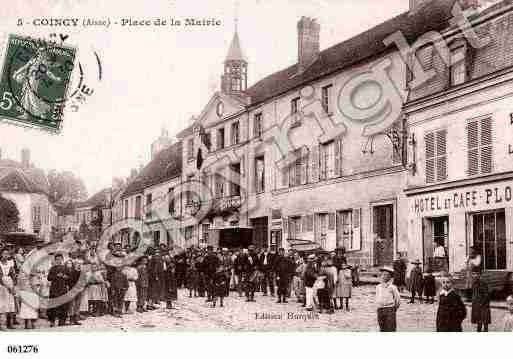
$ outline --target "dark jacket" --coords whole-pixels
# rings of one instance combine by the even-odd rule
[[[490,324],[491,322],[490,299],[490,295],[487,283],[481,279],[474,281],[472,289],[473,293],[472,300],[471,323],[476,324],[480,323],[485,324]]]
[[[202,263],[203,271],[207,276],[214,276],[220,264],[220,261],[218,257],[213,253],[206,255]]]
[[[249,254],[244,256],[242,261],[243,265],[242,265],[244,273],[249,274],[253,273],[257,268],[258,270],[258,259],[257,255],[253,253],[254,254]]]
[[[424,296],[429,297],[434,297],[436,294],[436,284],[434,275],[430,273],[424,277],[423,286]]]
[[[239,275],[242,274],[242,273],[244,269],[244,261],[245,257],[243,254],[239,254],[235,259],[233,264],[234,266],[234,270],[235,274]]]
[[[138,279],[136,282],[136,286],[142,288],[148,288],[149,284],[149,279],[147,266],[141,267],[140,265],[138,268],[137,266],[138,275]]]
[[[274,269],[275,267],[276,274],[280,281],[282,280],[286,280],[287,281],[291,279],[295,271],[295,265],[292,260],[288,257],[281,256],[277,256],[275,260],[275,264]]]
[[[261,253],[258,258],[260,270],[263,271],[275,270],[275,262],[277,257],[279,257],[275,254],[268,252],[270,253],[267,253],[267,262],[264,266],[264,261],[266,254],[266,253]]]
[[[406,276],[406,270],[407,268],[405,263],[402,259],[398,259],[393,262],[394,275],[393,276],[393,284],[397,286],[404,286],[406,281],[405,282]]]
[[[410,276],[410,290],[411,292],[415,291],[417,293],[421,294],[423,290],[423,277],[422,270],[421,268],[416,266],[412,270]]]
[[[107,267],[107,272],[108,280],[110,284],[110,288],[113,290],[118,290],[125,291],[128,289],[129,285],[127,278],[122,272],[121,267]]]
[[[164,272],[164,279],[165,287],[164,300],[168,301],[177,300],[177,287],[176,272],[176,268],[174,263],[168,263],[165,271]]]
[[[459,295],[453,290],[447,295],[441,294],[439,298],[439,305],[436,320],[436,324],[437,332],[462,332],[462,322],[466,316],[466,309]]]
[[[50,298],[55,298],[64,295],[68,292],[69,287],[68,287],[70,279],[70,274],[64,265],[54,265],[49,271],[47,278],[48,281],[51,282],[50,285],[49,294]]]
[[[309,263],[306,268],[304,276],[304,283],[305,287],[313,287],[314,284],[317,278],[317,274],[315,270],[315,266],[311,263]]]

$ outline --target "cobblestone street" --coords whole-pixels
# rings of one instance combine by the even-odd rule
[[[111,331],[158,330],[195,331],[199,330],[216,331],[333,331],[377,331],[376,316],[374,306],[374,286],[363,286],[355,289],[350,306],[350,312],[338,311],[334,315],[326,314],[312,315],[293,299],[287,304],[277,304],[275,297],[264,297],[260,292],[255,295],[256,302],[247,303],[244,298],[239,298],[237,293],[232,292],[230,297],[225,299],[225,307],[211,308],[210,303],[206,303],[204,298],[190,298],[185,290],[179,290],[178,309],[172,310],[159,309],[145,313],[137,313],[117,318],[108,315],[103,317],[86,319],[81,326],[69,326],[50,329],[46,320],[39,320],[38,324],[39,330],[64,331],[105,330]],[[398,331],[435,331],[436,304],[409,304],[407,299],[403,299],[398,314]],[[491,331],[500,330],[504,311],[499,309],[492,309],[492,320]],[[467,307],[467,318],[464,322],[464,331],[473,331],[469,320],[471,308]],[[256,319],[257,315],[272,315],[275,319]]]

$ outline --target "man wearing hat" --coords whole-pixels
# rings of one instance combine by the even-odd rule
[[[263,252],[260,254],[259,259],[260,270],[263,275],[262,287],[264,296],[267,296],[267,288],[269,287],[270,292],[271,296],[274,296],[274,290],[275,264],[276,256],[274,253],[270,252],[267,245],[263,245]]]
[[[207,247],[207,253],[203,261],[203,270],[205,277],[206,284],[207,290],[207,302],[213,302],[215,293],[214,292],[215,288],[214,287],[214,278],[220,263],[218,256],[214,253],[213,246],[209,245]]]
[[[255,252],[255,246],[251,244],[248,248],[248,253],[244,256],[243,263],[243,272],[246,297],[246,302],[254,302],[254,293],[256,288],[256,284],[258,263],[258,258]]]
[[[295,266],[291,259],[287,255],[284,248],[280,248],[279,253],[275,260],[275,266],[276,276],[278,287],[278,299],[277,303],[287,303],[286,297],[288,288],[290,287],[290,282],[294,272]]]
[[[415,295],[418,294],[420,302],[422,302],[423,284],[423,275],[422,270],[420,267],[421,262],[417,258],[417,260],[411,263],[415,266],[411,271],[410,276],[410,285],[411,299],[409,303],[414,303],[415,299]]]
[[[397,327],[396,322],[396,312],[400,305],[400,295],[396,286],[392,284],[392,277],[394,272],[392,268],[386,266],[379,270],[382,272],[382,282],[376,286],[377,319],[379,326],[381,332],[395,332]]]
[[[313,287],[317,279],[317,275],[316,258],[315,254],[310,254],[307,258],[307,263],[304,275],[305,295],[305,305],[307,310],[312,311],[314,303],[314,292]]]

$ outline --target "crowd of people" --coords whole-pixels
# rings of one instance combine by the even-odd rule
[[[178,289],[183,288],[186,296],[203,300],[213,307],[226,305],[224,298],[237,294],[247,302],[255,302],[255,292],[275,297],[277,303],[287,303],[293,297],[305,310],[331,314],[338,310],[350,311],[350,300],[354,286],[359,285],[358,267],[352,267],[347,262],[343,247],[334,251],[309,254],[265,247],[258,249],[251,245],[243,249],[214,248],[210,246],[203,248],[192,247],[178,253],[164,244],[149,249],[141,256],[132,256],[134,248],[124,247],[119,243],[109,243],[106,257],[100,257],[97,242],[76,241],[69,251],[51,253],[48,258],[27,270],[23,265],[32,254],[45,246],[41,243],[29,253],[25,254],[23,248],[0,248],[0,330],[4,330],[2,324],[4,316],[6,329],[14,329],[23,324],[26,329],[34,329],[39,318],[46,318],[51,326],[80,325],[85,318],[109,315],[119,317],[136,312],[142,313],[160,308],[168,310],[176,309],[175,303],[178,298]],[[400,294],[405,274],[395,266],[382,268],[382,279],[376,290],[377,321],[381,331],[395,331],[397,311],[401,303]],[[467,315],[465,306],[460,297],[452,288],[452,278],[446,273],[441,276],[441,289],[437,296],[439,304],[436,321],[437,331],[462,331],[461,323]],[[476,266],[473,271],[472,320],[478,331],[487,331],[491,320],[489,301],[490,297],[486,284],[480,277],[480,269]],[[422,273],[419,261],[415,261],[409,277],[411,303],[424,292],[427,303],[433,303],[436,292],[433,273]],[[513,329],[513,297],[508,299],[509,310],[504,327]]]

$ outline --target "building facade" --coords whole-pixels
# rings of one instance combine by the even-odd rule
[[[407,199],[409,250],[410,256],[418,258],[427,266],[433,265],[434,247],[441,245],[445,248],[447,267],[452,273],[465,269],[467,256],[473,246],[482,257],[484,269],[492,271],[513,270],[513,163],[512,159],[513,103],[512,85],[513,77],[513,9],[509,2],[501,2],[483,11],[472,20],[472,27],[483,45],[477,47],[460,31],[451,27],[441,33],[452,59],[459,56],[460,61],[452,61],[449,67],[442,60],[440,52],[430,43],[417,49],[417,57],[425,70],[434,70],[432,79],[411,90],[405,110],[409,132],[409,162],[412,169],[409,173],[406,192]]]

